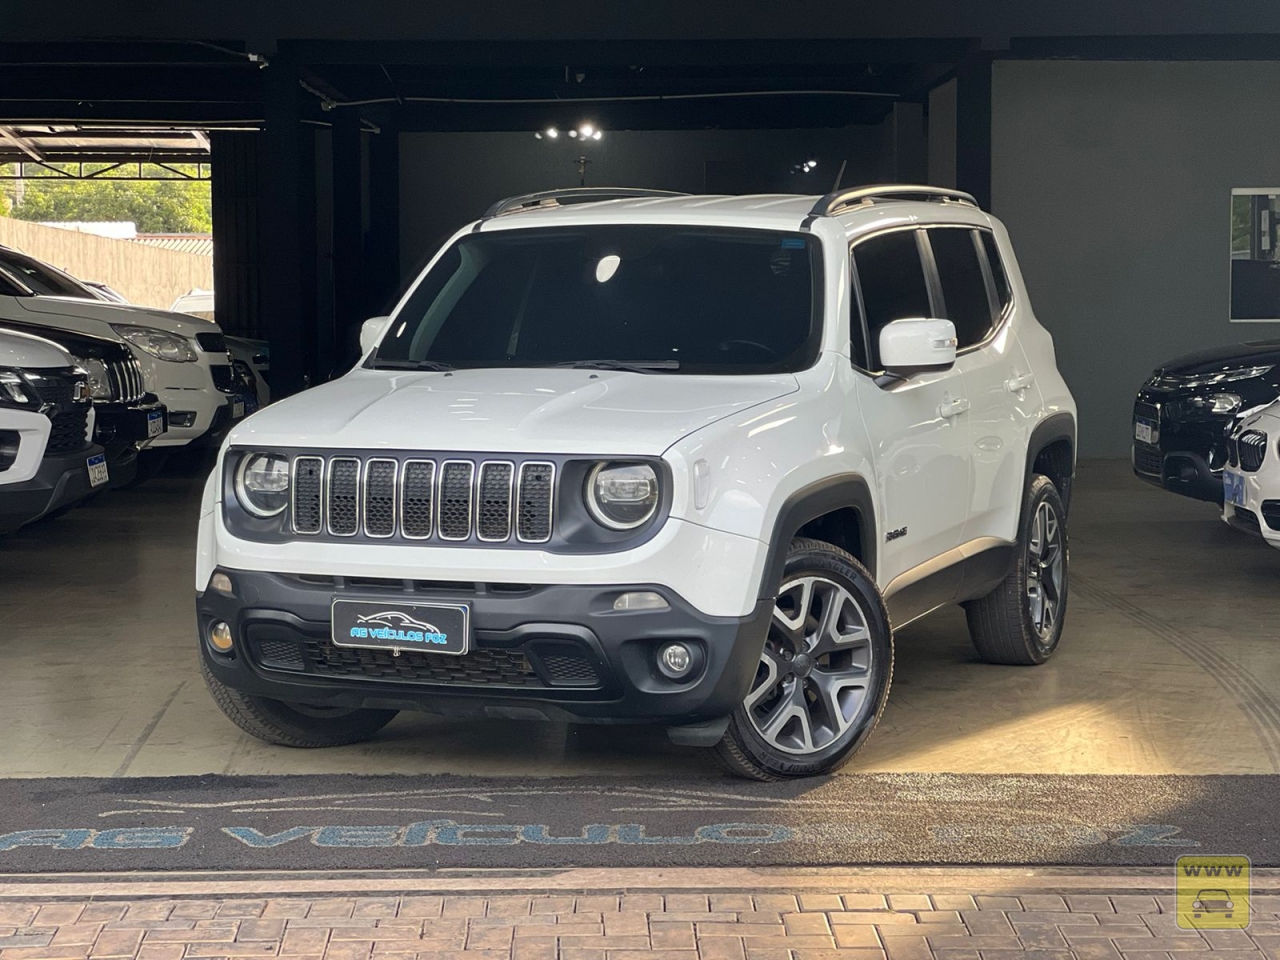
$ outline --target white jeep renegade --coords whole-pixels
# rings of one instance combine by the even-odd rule
[[[711,745],[735,772],[765,780],[826,773],[850,757],[869,736],[887,700],[896,628],[947,604],[964,603],[974,644],[991,663],[1040,664],[1058,646],[1068,594],[1067,508],[1075,464],[1075,404],[1055,365],[1051,336],[1035,320],[1004,228],[958,191],[907,186],[854,189],[819,198],[791,196],[704,197],[620,189],[558,191],[505,200],[458,234],[437,255],[388,317],[366,323],[363,360],[347,376],[267,408],[232,431],[203,495],[196,588],[203,673],[221,709],[244,730],[272,743],[314,747],[368,739],[402,708],[465,716],[664,723],[677,743]]]

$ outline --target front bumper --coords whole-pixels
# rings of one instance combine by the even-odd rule
[[[167,409],[152,396],[150,401],[132,405],[120,403],[96,403],[95,441],[103,447],[107,457],[111,489],[116,489],[127,485],[135,479],[137,473],[139,449],[154,441],[149,435],[148,418],[153,413],[160,413],[163,423],[167,423]],[[164,437],[163,431],[156,439]]]
[[[31,479],[0,486],[0,534],[7,533],[60,508],[74,503],[99,491],[91,486],[87,465],[87,459],[103,452],[102,447],[90,445],[75,453],[45,456]]]
[[[169,411],[168,430],[151,444],[156,448],[184,446],[198,440],[216,445],[221,442],[237,418],[233,416],[234,388],[229,374],[221,376],[227,389],[221,389],[214,379],[213,366],[231,368],[224,361],[214,365],[204,353],[196,363],[172,363],[141,356],[146,383]]]
[[[1241,507],[1226,502],[1223,507],[1223,520],[1234,528],[1251,535],[1261,537],[1273,546],[1280,548],[1280,468],[1272,461],[1263,464],[1262,470],[1255,472],[1242,472],[1245,503]],[[1271,437],[1280,436],[1280,429],[1272,428]]]
[[[307,577],[222,569],[233,579],[234,598],[208,590],[197,596],[197,613],[203,656],[217,679],[235,689],[280,701],[325,706],[408,709],[453,716],[566,719],[600,722],[661,722],[670,725],[694,724],[722,718],[743,700],[756,670],[772,610],[772,601],[762,599],[746,617],[710,617],[699,612],[674,591],[661,585],[522,585]],[[336,597],[377,600],[465,602],[471,606],[472,651],[462,656],[335,647],[330,641],[330,603]],[[686,681],[664,678],[655,663],[660,645],[677,639],[701,651],[702,663]],[[613,599],[627,590],[653,590],[667,598],[668,610],[614,613]],[[231,625],[236,645],[230,656],[217,653],[205,642],[211,625],[219,619]]]
[[[1158,432],[1153,444],[1134,439],[1131,452],[1132,464],[1136,476],[1165,490],[1195,499],[1221,504],[1223,500],[1221,470],[1226,458],[1225,436],[1234,419],[1232,415],[1200,416],[1189,419],[1177,419],[1170,416],[1167,407],[1181,398],[1179,394],[1145,388],[1136,397],[1133,414],[1134,436],[1139,422],[1154,423]]]
[[[1138,478],[1168,491],[1199,500],[1221,504],[1223,500],[1222,468],[1213,469],[1202,452],[1190,450],[1174,450],[1167,453],[1158,446],[1134,442],[1131,455],[1134,472]]]

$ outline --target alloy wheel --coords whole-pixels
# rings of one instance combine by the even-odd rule
[[[754,729],[770,746],[785,753],[803,755],[820,751],[840,739],[870,706],[868,692],[872,679],[873,655],[868,617],[849,589],[822,576],[804,576],[785,583],[779,593],[756,677],[744,705]]]
[[[1065,553],[1060,519],[1050,503],[1042,501],[1037,507],[1030,529],[1027,548],[1027,580],[1026,587],[1029,613],[1033,627],[1042,643],[1048,642],[1052,637],[1057,624],[1062,601],[1065,572]]]

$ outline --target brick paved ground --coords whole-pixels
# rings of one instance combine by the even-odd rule
[[[313,897],[51,901],[0,899],[0,960],[171,960],[256,957],[326,960],[633,960],[659,957],[689,960],[804,960],[882,958],[889,960],[1051,960],[1119,958],[1145,960],[1205,956],[1226,960],[1280,956],[1280,896],[1254,897],[1255,914],[1249,931],[1189,932],[1177,928],[1170,897],[1151,895],[971,895],[959,894],[699,893],[609,895]]]

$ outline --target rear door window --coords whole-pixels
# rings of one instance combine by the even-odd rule
[[[993,326],[993,308],[981,262],[976,231],[965,228],[935,228],[927,231],[943,297],[946,317],[955,325],[959,350],[976,345],[987,337]]]
[[[979,233],[990,268],[995,288],[998,309],[1002,312],[1004,308],[1008,306],[1012,299],[1012,293],[1007,273],[1004,268],[996,240],[991,232],[984,230]]]

